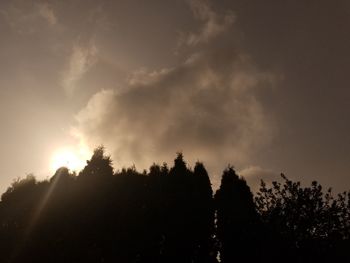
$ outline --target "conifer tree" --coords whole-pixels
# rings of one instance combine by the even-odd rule
[[[242,260],[254,260],[254,257],[257,256],[258,251],[253,251],[251,250],[258,247],[254,244],[256,241],[256,235],[257,215],[251,191],[245,180],[237,175],[233,167],[228,167],[223,174],[220,187],[215,194],[215,200],[217,212],[217,226],[216,235],[218,239],[220,256],[221,262],[225,263],[234,262]]]
[[[214,209],[213,194],[210,181],[209,176],[202,162],[197,162],[194,168],[193,177],[194,187],[193,191],[194,195],[194,208],[193,206],[194,225],[193,229],[197,244],[196,246],[195,253],[194,262],[216,262],[216,252],[214,248]]]

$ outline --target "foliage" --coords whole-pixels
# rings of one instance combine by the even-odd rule
[[[236,260],[243,260],[254,261],[256,255],[254,249],[258,247],[257,240],[257,232],[258,220],[251,191],[245,180],[237,175],[233,167],[229,166],[223,173],[221,184],[215,195],[215,200],[217,212],[217,229],[216,233],[219,241],[221,262],[232,262]]]
[[[87,161],[87,165],[84,168],[79,174],[83,177],[89,177],[104,176],[104,177],[113,175],[113,172],[112,161],[110,157],[105,155],[105,150],[103,146],[99,146],[99,147],[95,149],[93,154],[90,160]]]
[[[244,261],[281,262],[349,261],[347,250],[349,246],[350,204],[348,191],[334,196],[331,190],[323,191],[321,185],[314,181],[310,187],[302,187],[299,182],[292,182],[282,174],[283,182],[274,182],[270,188],[263,182],[255,200],[245,180],[237,175],[232,166],[223,171],[221,184],[214,197],[209,175],[203,163],[197,162],[192,170],[188,167],[181,152],[177,154],[173,166],[153,164],[148,171],[138,172],[135,167],[125,168],[114,172],[110,156],[105,155],[104,147],[98,147],[80,174],[71,173],[66,167],[59,168],[50,180],[38,181],[31,174],[23,179],[16,179],[2,196],[0,204],[0,262],[153,262],[216,263],[218,256],[223,263]]]
[[[295,255],[297,249],[301,251],[303,257],[309,256],[323,258],[337,246],[342,243],[349,240],[349,236],[350,192],[345,192],[334,196],[331,188],[327,189],[324,193],[321,185],[314,180],[310,187],[302,187],[300,182],[293,182],[284,175],[280,174],[284,182],[272,182],[272,186],[268,187],[266,183],[262,181],[260,190],[255,198],[256,206],[263,222],[268,226],[270,231],[279,235],[279,239],[287,242]]]

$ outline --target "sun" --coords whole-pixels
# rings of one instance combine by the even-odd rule
[[[60,149],[55,151],[52,155],[50,163],[50,168],[51,172],[55,172],[58,168],[62,167],[66,167],[72,171],[78,171],[82,169],[86,164],[86,158],[82,158],[84,157],[76,151],[72,150],[74,149],[65,148],[64,149]]]

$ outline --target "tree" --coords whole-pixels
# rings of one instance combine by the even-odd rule
[[[174,161],[174,166],[170,169],[169,174],[164,182],[164,194],[165,194],[162,205],[164,216],[163,215],[162,232],[163,237],[162,246],[162,256],[161,261],[166,262],[191,262],[192,257],[193,245],[191,234],[190,222],[191,220],[190,215],[191,211],[190,182],[191,171],[187,167],[183,157],[182,153],[178,153]]]
[[[283,182],[273,182],[271,188],[263,182],[254,202],[253,196],[245,180],[237,175],[233,167],[228,167],[223,173],[220,187],[213,198],[209,175],[202,163],[197,162],[193,170],[188,168],[181,152],[175,158],[173,167],[169,169],[166,164],[151,166],[149,172],[139,173],[134,166],[117,171],[113,177],[113,170],[109,156],[105,156],[103,147],[98,147],[78,178],[65,167],[61,167],[50,180],[38,181],[31,174],[23,179],[15,180],[3,195],[0,204],[0,262],[24,262],[29,260],[35,262],[148,262],[217,263],[217,254],[223,263],[260,261],[261,262],[350,262],[348,250],[350,243],[350,192],[344,192],[334,197],[330,188],[324,191],[319,183],[313,182],[310,187],[302,187],[300,182],[293,182],[282,175]]]
[[[214,210],[213,193],[208,173],[204,166],[202,162],[196,162],[193,173],[193,196],[194,202],[193,209],[192,213],[194,218],[193,227],[194,235],[196,238],[196,243],[194,262],[202,263],[207,262],[217,262],[216,257],[218,252],[215,250],[214,231]]]
[[[23,196],[30,193],[27,191],[34,191],[35,186],[37,185],[37,181],[34,175],[30,174],[28,174],[25,178],[21,179],[22,178],[16,178],[18,179],[14,180],[10,187],[9,186],[5,193],[3,193],[1,197],[2,201],[7,201],[8,198],[13,198],[16,196]]]
[[[328,257],[335,260],[335,257],[341,255],[341,251],[334,252],[333,247],[341,247],[340,243],[344,243],[344,241],[349,239],[349,194],[345,192],[334,197],[330,188],[324,193],[321,185],[315,181],[308,187],[302,187],[300,182],[293,182],[284,175],[280,174],[284,182],[272,182],[272,186],[268,187],[265,182],[261,181],[261,187],[255,199],[257,207],[263,221],[270,231],[277,235],[275,243],[284,244],[284,250],[283,254],[287,255],[291,258],[298,257],[291,260],[298,260],[302,262],[306,262],[317,259],[322,260]]]
[[[174,165],[171,169],[169,173],[170,176],[186,176],[190,174],[190,170],[187,168],[186,163],[183,158],[183,154],[181,152],[177,154],[177,156],[174,161]]]
[[[223,173],[221,184],[215,195],[215,200],[217,215],[217,227],[216,234],[219,245],[220,258],[222,263],[234,262],[242,260],[249,262],[253,260],[258,254],[257,249],[259,248],[257,241],[258,218],[255,208],[253,197],[249,187],[244,179],[239,177],[236,173],[233,167],[229,166]]]
[[[112,176],[113,172],[112,161],[110,157],[105,155],[105,148],[102,146],[100,146],[95,149],[93,154],[90,160],[87,161],[87,165],[84,168],[80,173],[79,176],[84,177],[94,177],[98,176],[101,177],[105,177]]]
[[[67,167],[61,167],[57,169],[55,173],[50,179],[50,183],[55,184],[55,187],[58,187],[57,184],[66,184],[70,181],[75,179],[75,172],[73,173],[71,173]]]

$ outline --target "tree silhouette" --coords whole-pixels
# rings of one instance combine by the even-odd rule
[[[194,235],[196,236],[197,248],[195,252],[196,254],[193,262],[217,262],[216,258],[217,252],[215,248],[214,233],[215,226],[214,225],[214,210],[213,193],[208,173],[203,164],[204,163],[197,162],[194,168],[193,176],[194,180],[194,208],[193,212],[194,218]]]
[[[93,154],[91,158],[87,163],[87,164],[84,168],[80,173],[79,176],[82,177],[88,177],[92,178],[98,176],[100,176],[109,177],[113,175],[113,172],[112,161],[110,157],[105,155],[105,150],[103,146],[99,146],[99,147],[95,149]]]
[[[177,154],[177,156],[174,161],[174,165],[171,169],[169,175],[172,176],[182,177],[190,175],[191,171],[187,168],[186,163],[183,158],[183,154],[181,152]]]
[[[315,181],[311,183],[311,187],[302,187],[300,182],[293,182],[284,175],[280,174],[285,183],[273,182],[270,188],[262,181],[260,190],[255,199],[257,207],[263,221],[268,228],[275,235],[275,243],[282,244],[281,250],[292,261],[307,262],[326,259],[333,260],[340,258],[344,259],[346,252],[337,250],[349,241],[349,195],[345,192],[334,198],[330,188],[323,193],[321,185]]]
[[[277,262],[350,262],[348,249],[350,245],[350,192],[344,192],[334,197],[330,189],[323,192],[321,185],[314,181],[310,187],[302,187],[299,182],[292,182],[283,175],[283,183],[274,182],[270,188],[263,182],[254,202],[253,196],[245,180],[237,175],[233,167],[228,167],[223,173],[220,187],[213,198],[213,194],[208,173],[202,163],[197,162],[193,170],[188,167],[181,153],[177,154],[173,166],[153,164],[148,171],[138,172],[135,166],[118,170],[113,174],[112,159],[104,154],[104,147],[98,147],[85,167],[78,176],[64,167],[59,168],[49,180],[38,181],[31,175],[14,181],[2,196],[0,204],[0,262],[152,262],[217,263],[217,255],[223,263],[244,261]]]
[[[164,230],[163,235],[162,260],[168,262],[192,262],[194,242],[192,232],[193,219],[191,215],[191,210],[193,206],[193,201],[191,197],[191,182],[192,172],[187,167],[183,157],[182,153],[178,153],[174,161],[174,166],[170,169],[169,174],[165,183],[165,190],[166,194],[164,206],[164,221],[163,228]]]
[[[257,238],[257,232],[258,217],[256,212],[252,194],[249,187],[244,179],[239,177],[236,173],[233,167],[229,166],[223,173],[221,184],[215,195],[215,201],[217,212],[217,230],[216,232],[219,243],[220,261],[224,263],[245,260],[249,261],[254,260],[258,253],[253,250],[259,248],[256,242]]]

